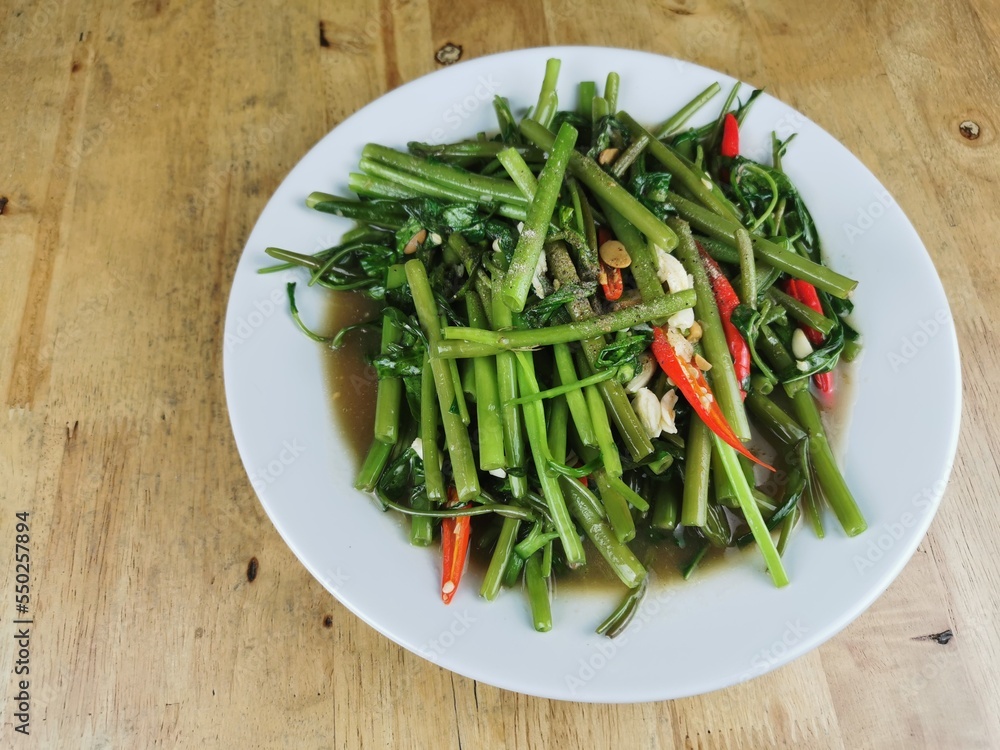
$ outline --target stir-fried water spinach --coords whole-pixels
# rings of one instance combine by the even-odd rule
[[[780,557],[801,517],[822,537],[826,504],[850,536],[867,526],[831,452],[817,398],[832,399],[838,362],[858,355],[861,337],[847,321],[855,282],[823,265],[818,233],[804,201],[781,166],[791,141],[774,138],[770,163],[755,162],[740,151],[740,129],[759,91],[740,102],[735,86],[717,117],[698,128],[684,125],[721,91],[713,85],[660,125],[648,130],[617,105],[622,81],[610,73],[602,97],[593,82],[582,82],[574,110],[560,110],[556,89],[560,62],[550,60],[536,105],[518,122],[508,101],[496,98],[498,133],[449,144],[410,143],[406,153],[369,143],[348,182],[355,198],[313,193],[305,201],[310,208],[358,221],[338,245],[312,255],[268,247],[277,264],[260,272],[302,267],[311,285],[366,294],[382,305],[378,318],[325,337],[305,327],[289,291],[293,319],[312,339],[334,348],[360,328],[379,328],[378,350],[370,355],[378,380],[373,442],[355,482],[384,509],[408,516],[412,544],[431,545],[440,537],[442,601],[449,604],[459,588],[471,543],[489,549],[491,557],[479,593],[490,601],[523,579],[535,630],[552,629],[551,580],[562,571],[587,565],[585,538],[627,589],[622,603],[597,630],[611,637],[623,631],[639,606],[651,572],[629,546],[638,535],[691,551],[681,571],[689,578],[708,549],[756,545],[776,586],[789,582]],[[748,445],[751,422],[777,456],[766,463]]]

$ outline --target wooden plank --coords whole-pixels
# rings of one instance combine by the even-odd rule
[[[0,256],[6,279],[0,302],[0,530],[8,534],[15,511],[30,510],[38,627],[34,630],[32,738],[37,746],[379,747],[636,746],[647,748],[770,747],[994,747],[1000,745],[1000,577],[994,564],[1000,536],[992,506],[1000,480],[996,429],[1000,271],[990,252],[1000,228],[996,207],[998,61],[995,2],[798,4],[673,0],[650,7],[565,0],[495,4],[385,0],[305,6],[233,0],[204,5],[145,0],[128,5],[74,0],[13,10],[0,28],[0,87],[5,93],[0,144]],[[896,583],[863,617],[819,650],[763,678],[713,694],[668,703],[616,706],[563,703],[516,695],[451,674],[389,642],[342,607],[302,568],[269,523],[253,494],[231,439],[221,379],[221,330],[229,284],[245,239],[269,196],[302,154],[331,128],[380,94],[441,66],[434,54],[448,42],[462,46],[462,59],[542,44],[594,44],[644,49],[687,58],[764,86],[826,127],[869,166],[905,209],[928,246],[949,294],[963,352],[964,422],[955,477],[929,536]],[[13,683],[5,680],[1,745],[13,744]],[[0,664],[8,674],[15,658],[12,638],[0,638]],[[13,565],[0,564],[0,592],[13,588]],[[978,139],[961,134],[966,120],[979,126]]]

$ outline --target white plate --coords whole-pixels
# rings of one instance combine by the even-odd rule
[[[784,163],[813,213],[832,267],[861,281],[853,301],[867,350],[858,370],[859,392],[849,436],[845,474],[871,526],[864,535],[849,540],[830,516],[822,542],[800,527],[784,560],[793,583],[775,590],[757,557],[687,584],[652,590],[631,630],[614,642],[593,633],[618,598],[588,594],[557,596],[553,604],[554,630],[546,635],[533,632],[522,592],[506,591],[492,605],[477,597],[477,581],[467,581],[449,607],[439,601],[439,551],[408,546],[401,525],[352,488],[354,464],[326,394],[321,352],[292,326],[284,296],[285,282],[302,274],[256,275],[270,244],[309,253],[333,244],[351,222],[305,209],[304,199],[313,189],[348,195],[345,176],[356,167],[363,144],[372,141],[402,149],[409,140],[444,142],[495,130],[492,95],[507,96],[518,112],[535,102],[547,57],[561,58],[560,101],[572,107],[579,80],[603,81],[609,70],[621,73],[620,103],[642,122],[658,123],[714,80],[730,87],[732,78],[692,64],[647,53],[612,49],[568,47],[518,51],[486,57],[441,70],[399,88],[365,107],[321,140],[288,175],[266,207],[250,237],[235,276],[227,314],[224,369],[227,400],[238,449],[256,492],[277,530],[309,571],[347,607],[390,639],[450,670],[503,688],[544,697],[598,702],[634,702],[682,697],[717,689],[771,670],[825,642],[865,610],[899,573],[924,535],[942,496],[956,448],[960,416],[960,375],[957,342],[946,298],[932,263],[910,223],[875,177],[837,141],[807,118],[766,94],[758,100],[742,131],[743,151],[759,158],[767,153],[770,132],[799,133]],[[317,321],[319,294],[301,294],[306,315]],[[721,95],[700,119],[708,119],[721,103]]]

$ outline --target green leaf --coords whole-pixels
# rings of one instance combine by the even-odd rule
[[[539,328],[545,326],[554,315],[563,309],[565,305],[577,299],[588,299],[596,290],[596,283],[582,283],[564,285],[554,292],[541,299],[535,298],[521,313],[521,323],[530,328]]]
[[[673,205],[667,198],[671,180],[671,174],[664,172],[644,172],[633,174],[629,184],[628,189],[642,204],[659,218],[664,221],[674,215],[676,211]]]
[[[638,368],[638,356],[648,348],[652,340],[652,332],[639,331],[641,332],[621,332],[614,342],[602,348],[595,361],[596,369],[625,368],[631,371],[629,378],[633,377]]]

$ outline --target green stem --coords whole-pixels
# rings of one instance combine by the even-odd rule
[[[534,119],[547,128],[551,123],[558,109],[558,99],[556,89],[561,64],[560,60],[553,58],[547,61],[542,85],[537,103],[532,113]]]
[[[620,86],[620,77],[618,73],[614,72],[609,72],[607,76],[606,81],[603,98],[607,101],[608,105],[609,111],[613,112],[617,110],[617,103]]]
[[[591,189],[595,195],[612,205],[653,242],[669,252],[676,246],[677,238],[670,229],[591,159],[575,151],[570,154],[568,169],[577,179]],[[529,119],[525,119],[521,124],[520,128],[525,137],[543,149],[551,150],[556,139],[551,132]]]
[[[593,422],[580,381],[573,363],[572,354],[568,344],[557,344],[552,347],[557,373],[562,386],[571,388],[565,394],[575,428],[583,444],[590,446],[597,446]],[[604,411],[603,403],[600,410]]]
[[[528,207],[528,215],[521,230],[519,239],[505,276],[501,297],[510,309],[519,313],[523,308],[544,248],[544,243],[563,181],[567,165],[578,135],[578,131],[566,122],[561,126],[548,158],[539,176],[537,189]]]
[[[386,377],[379,380],[377,390],[374,424],[374,435],[376,439],[389,444],[394,444],[397,440],[399,432],[400,405],[402,396],[403,386],[402,377]],[[403,333],[391,316],[385,315],[383,319],[383,323],[381,339],[381,352],[385,354],[391,345],[398,343]]]
[[[443,164],[437,163],[375,144],[367,144],[362,151],[363,158],[382,163],[399,170],[414,174],[441,185],[461,190],[484,202],[500,202],[523,206],[528,203],[516,186],[507,180],[482,176]]]
[[[423,157],[436,157],[440,159],[472,157],[488,159],[498,156],[501,151],[511,148],[536,162],[544,157],[539,149],[533,147],[520,145],[510,146],[498,141],[484,140],[469,140],[445,144],[431,144],[415,142],[408,143],[408,149],[416,155]]]
[[[579,83],[578,88],[578,95],[577,112],[581,117],[588,118],[591,116],[592,108],[592,101],[596,94],[596,83],[592,81],[584,81]]]
[[[656,529],[673,532],[680,520],[681,494],[678,489],[676,482],[672,480],[656,482],[656,491],[653,498],[653,513],[651,519],[651,526]]]
[[[420,432],[426,493],[428,498],[437,505],[443,504],[447,499],[445,483],[441,469],[440,450],[438,440],[440,414],[434,377],[429,358],[425,355],[421,379]]]
[[[356,489],[367,492],[372,492],[379,480],[388,462],[393,449],[393,446],[374,439],[371,445],[354,484]]]
[[[602,398],[624,441],[626,447],[633,459],[637,461],[652,453],[653,449],[651,442],[633,410],[623,387],[616,380],[607,380],[598,385]],[[563,243],[550,243],[548,247],[549,268],[562,285],[581,283]],[[593,315],[593,309],[587,300],[576,299],[566,305],[571,317],[577,322],[585,320]],[[581,347],[590,366],[594,367],[604,344],[603,336],[583,342]],[[596,413],[592,408],[591,413],[592,419],[596,419]]]
[[[552,628],[552,618],[548,584],[542,573],[542,553],[538,552],[527,559],[525,566],[525,581],[534,628],[538,632],[549,632]]]
[[[734,221],[738,218],[728,201],[716,195],[713,190],[711,181],[702,173],[696,172],[692,165],[686,164],[683,158],[664,143],[655,139],[637,122],[625,112],[619,112],[618,117],[629,130],[633,138],[646,137],[649,141],[647,148],[649,155],[661,163],[674,179],[694,195],[699,202],[718,215]],[[705,181],[710,182],[706,186]]]
[[[601,335],[615,332],[653,321],[667,318],[679,311],[696,305],[696,293],[691,290],[685,290],[648,303],[643,303],[580,321],[537,329],[527,329],[503,331],[487,331],[465,327],[448,326],[442,330],[444,340],[459,340],[490,345],[502,350],[523,349],[591,339]]]
[[[517,220],[523,220],[526,216],[526,205],[497,201],[491,198],[483,200],[483,190],[436,183],[416,174],[397,169],[372,159],[361,158],[359,166],[366,175],[399,186],[397,192],[405,191],[413,194],[461,203],[473,203],[482,204],[485,209],[495,208],[500,215]],[[349,179],[349,185],[353,190],[358,181]]]
[[[645,577],[646,571],[633,552],[624,544],[617,539],[611,529],[594,509],[598,499],[578,481],[567,477],[561,477],[559,481],[561,485],[571,512],[583,528],[588,537],[621,581],[630,588],[636,588]]]
[[[480,467],[484,472],[504,468],[506,464],[496,364],[495,357],[480,357],[473,360],[476,389],[476,407],[479,436],[479,457]],[[466,294],[467,309],[470,326],[485,328],[489,326],[483,304],[476,293]]]
[[[688,225],[677,218],[669,220],[681,241],[675,254],[693,277],[697,299],[695,306],[696,316],[703,329],[702,341],[708,361],[713,365],[710,375],[714,395],[723,414],[737,436],[744,441],[749,439],[750,431],[735,370],[711,284]]]
[[[416,546],[429,546],[433,540],[433,519],[426,516],[412,516],[410,520],[410,543]],[[425,493],[418,493],[411,501],[414,509],[420,511],[426,511],[431,509],[431,502]]]
[[[531,396],[522,396],[516,399],[511,403],[522,404],[554,398],[575,393],[579,394],[582,389],[589,385],[594,385],[613,378],[616,372],[612,369],[608,369],[580,380],[576,380],[569,384],[563,384],[541,391]],[[557,346],[569,346],[566,344],[560,344]]]
[[[681,523],[685,526],[703,527],[707,519],[708,497],[712,449],[711,432],[701,419],[692,414],[690,426],[685,448],[686,452]]]
[[[742,302],[752,309],[757,309],[757,290],[756,269],[754,261],[754,254],[750,234],[742,227],[735,232],[740,264],[740,285]]]
[[[549,449],[542,403],[538,401],[524,405],[523,410],[526,430],[539,481],[555,528],[559,535],[568,566],[573,569],[585,563],[585,554],[568,512],[562,490],[558,481],[548,469],[548,462],[551,458]],[[530,354],[518,352],[518,381],[521,392],[527,394],[536,393],[539,389],[535,377],[533,361]]]
[[[511,147],[499,152],[497,158],[515,184],[529,201],[532,201],[537,190],[537,180],[521,155],[515,148]]]
[[[716,436],[712,435],[715,450],[719,452],[725,469],[736,492],[743,515],[763,556],[775,585],[781,587],[788,584],[788,578],[776,548],[751,492],[750,487],[739,464],[735,450]]]
[[[674,134],[700,109],[719,93],[721,86],[716,82],[710,85],[693,99],[682,107],[679,111],[653,131],[657,139],[663,139]]]
[[[494,601],[499,593],[503,580],[503,576],[512,555],[521,521],[514,518],[505,518],[485,576],[479,594],[488,601]]]
[[[457,493],[461,501],[470,502],[480,495],[480,486],[468,431],[459,414],[453,411],[453,405],[457,403],[458,397],[447,361],[431,357],[430,363],[434,378],[449,456],[451,460]],[[437,342],[441,336],[436,302],[423,264],[415,258],[404,265],[415,308],[430,347]]]
[[[612,433],[607,411],[602,400],[599,390],[594,386],[589,386],[584,389],[584,394],[591,417],[595,435],[595,441],[603,463],[604,469],[609,475],[620,476],[623,471],[620,455]]]
[[[505,504],[491,503],[476,504],[458,508],[443,508],[424,510],[408,507],[382,497],[378,499],[387,508],[411,516],[419,516],[438,519],[447,518],[472,517],[481,515],[496,514],[506,518],[518,519],[523,521],[534,522],[538,520],[534,513],[527,509],[519,506]]]
[[[307,207],[323,212],[372,224],[389,229],[400,229],[408,218],[403,210],[394,205],[379,204],[359,201],[343,198],[320,192],[313,192],[307,197],[306,202]]]
[[[600,499],[606,513],[608,521],[618,540],[624,543],[631,541],[636,536],[636,529],[627,500],[615,487],[612,483],[612,479],[604,469],[593,472],[592,476],[600,492]]]
[[[819,331],[825,335],[831,334],[835,327],[834,321],[777,288],[773,286],[767,293],[773,302],[781,305],[793,319]]]
[[[857,287],[857,282],[761,237],[754,236],[752,242],[756,258],[797,278],[808,281],[818,288],[840,298],[846,298]],[[715,214],[673,192],[668,192],[668,197],[681,217],[690,223],[693,228],[733,247],[737,247],[736,232],[742,225],[735,221],[729,220]]]
[[[519,499],[524,497],[528,490],[527,479],[523,472],[526,463],[522,411],[520,407],[512,403],[518,396],[518,366],[514,352],[501,352],[496,356],[498,384],[498,393],[500,400],[505,454],[507,461],[507,468],[515,471],[508,474],[513,496]],[[511,312],[501,300],[497,291],[493,296],[494,325],[499,327],[511,325]],[[500,284],[498,275],[496,286]]]

